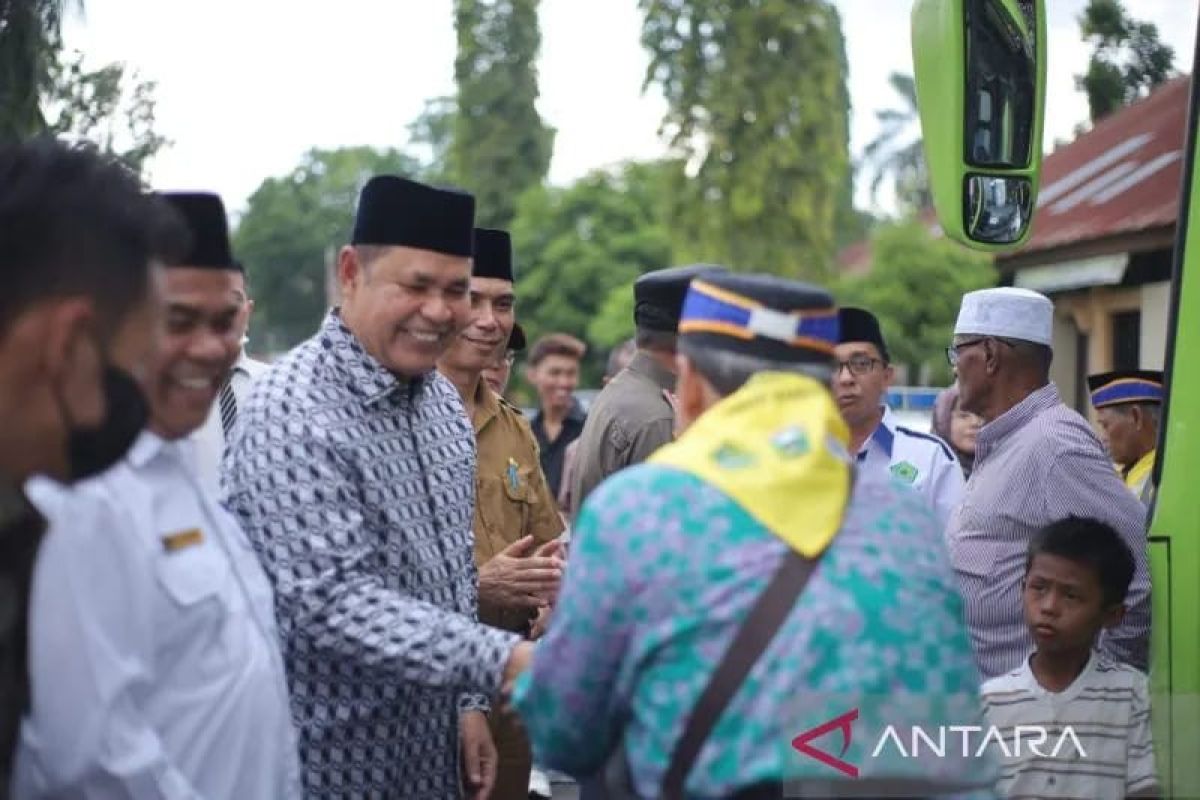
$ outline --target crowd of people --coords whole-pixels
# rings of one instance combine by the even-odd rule
[[[647,273],[633,285],[635,339],[611,352],[603,388],[585,412],[575,395],[586,345],[563,332],[525,340],[510,235],[477,226],[472,195],[384,174],[366,180],[337,267],[338,299],[309,339],[267,365],[245,354],[252,293],[230,243],[226,210],[216,194],[154,192],[94,148],[42,139],[0,146],[0,490],[0,792],[16,798],[528,798],[535,764],[579,779],[583,797],[750,798],[865,796],[1130,797],[1157,793],[1146,679],[1150,625],[1146,524],[1163,376],[1145,371],[1096,375],[1090,385],[1102,439],[1051,383],[1053,303],[1033,291],[997,287],[964,295],[947,353],[957,381],[937,402],[932,433],[903,426],[885,405],[894,370],[880,324],[868,308],[839,308],[825,288],[733,266],[691,265]],[[885,730],[991,726],[1002,731],[994,747],[917,753],[873,747]],[[1024,727],[1077,728],[1073,757],[1012,752],[1003,741]],[[504,398],[517,359],[540,401],[531,419]]]

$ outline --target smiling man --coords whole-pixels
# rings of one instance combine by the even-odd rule
[[[165,271],[166,329],[156,356],[140,381],[149,403],[149,425],[124,459],[108,472],[71,490],[39,483],[30,494],[51,521],[51,530],[38,557],[31,613],[32,710],[21,735],[15,795],[19,797],[294,797],[300,789],[296,748],[269,584],[240,527],[201,486],[191,435],[200,428],[238,352],[236,283],[221,200],[212,194],[165,195],[187,221],[194,241],[190,254]]]
[[[530,646],[513,633],[478,625],[472,519],[475,491],[475,436],[455,386],[433,368],[469,322],[474,198],[460,191],[437,189],[393,176],[376,176],[362,189],[352,240],[339,254],[338,275],[342,304],[329,313],[315,336],[273,364],[252,388],[222,470],[229,504],[242,521],[274,582],[295,717],[300,730],[305,793],[311,797],[457,798],[465,785],[470,797],[487,797],[495,776],[496,756],[484,711],[507,671]],[[498,344],[494,325],[470,335],[489,341],[488,356]]]
[[[462,397],[476,435],[478,458],[474,523],[475,561],[479,568],[479,617],[483,623],[524,635],[530,632],[537,611],[551,604],[557,593],[562,570],[555,540],[564,528],[539,463],[537,443],[521,412],[496,395],[481,376],[499,348],[509,342],[514,326],[514,303],[512,249],[509,234],[500,230],[477,229],[470,290],[471,309],[468,325],[439,361],[439,371],[453,382]],[[512,713],[494,709],[489,720],[498,753],[498,772],[492,800],[527,800],[531,761],[528,741]]]

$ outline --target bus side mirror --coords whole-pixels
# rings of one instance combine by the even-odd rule
[[[1044,0],[915,0],[912,13],[912,46],[920,119],[934,202],[943,230],[950,237],[977,249],[997,251],[1012,250],[1027,241],[1035,208],[1041,164],[1046,60]]]

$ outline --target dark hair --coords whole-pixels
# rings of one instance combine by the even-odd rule
[[[0,274],[4,289],[0,294],[0,331],[5,330],[17,316],[38,302],[54,297],[87,296],[95,302],[102,335],[109,335],[127,312],[146,295],[150,261],[172,262],[187,249],[187,234],[182,222],[166,202],[143,190],[138,177],[114,157],[100,154],[92,145],[69,145],[47,136],[25,142],[0,144]]]
[[[586,345],[578,339],[565,333],[550,333],[537,340],[532,347],[528,359],[528,364],[535,367],[548,356],[564,356],[578,361],[582,360],[586,352]]]
[[[670,353],[676,352],[678,345],[678,337],[676,331],[663,331],[639,326],[635,328],[634,344],[639,349]]]
[[[1111,526],[1099,520],[1072,516],[1052,523],[1036,533],[1030,542],[1026,562],[1026,574],[1030,569],[1034,557],[1039,554],[1054,555],[1091,568],[1099,580],[1106,605],[1124,603],[1135,569],[1135,561],[1130,549]]]

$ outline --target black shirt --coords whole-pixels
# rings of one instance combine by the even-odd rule
[[[581,405],[576,400],[563,422],[559,435],[553,442],[549,441],[544,426],[543,413],[540,409],[531,421],[531,426],[539,447],[541,466],[553,496],[558,497],[565,460],[566,449],[582,432],[586,415]]]

